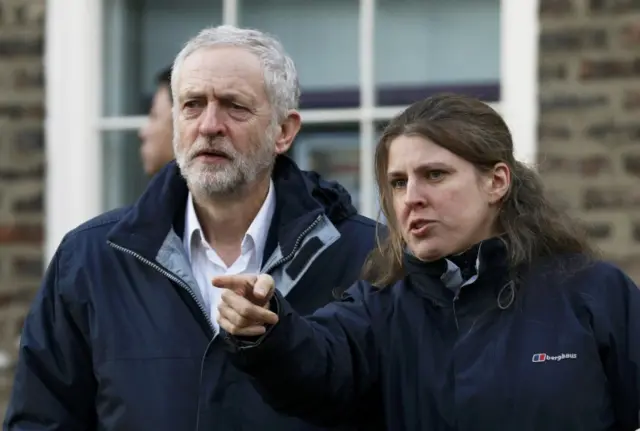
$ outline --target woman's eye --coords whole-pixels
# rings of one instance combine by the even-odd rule
[[[392,188],[396,189],[405,187],[406,185],[406,180],[400,179],[394,179],[396,180],[391,180],[390,184]]]
[[[427,174],[428,179],[433,180],[437,180],[442,179],[443,176],[444,178],[445,173],[444,171],[432,170],[434,171],[429,171]]]

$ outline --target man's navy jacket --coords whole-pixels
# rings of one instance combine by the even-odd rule
[[[147,190],[132,207],[112,211],[91,220],[68,233],[58,247],[24,324],[13,392],[4,425],[4,430],[59,430],[63,431],[112,430],[124,431],[259,430],[318,430],[296,419],[277,414],[263,402],[245,375],[230,364],[222,337],[216,335],[201,300],[182,240],[184,217],[188,189],[174,161],[152,180]],[[375,245],[375,222],[357,214],[348,193],[339,185],[322,180],[317,174],[300,171],[290,158],[278,156],[273,175],[277,204],[266,247],[263,271],[271,274],[279,287],[299,313],[306,314],[334,299],[336,293],[344,290],[357,280],[365,257]]]

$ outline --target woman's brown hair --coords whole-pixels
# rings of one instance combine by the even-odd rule
[[[419,136],[430,140],[469,162],[481,173],[489,172],[499,161],[505,163],[511,171],[511,185],[503,200],[497,219],[498,228],[507,247],[511,269],[528,265],[538,258],[565,253],[593,254],[586,236],[577,223],[556,207],[546,197],[541,179],[536,172],[514,158],[512,137],[508,127],[499,114],[487,104],[479,100],[461,95],[442,94],[414,103],[393,119],[385,129],[375,151],[375,174],[383,213],[387,221],[388,231],[383,239],[378,232],[378,243],[363,266],[363,279],[378,287],[385,287],[403,278],[402,256],[405,245],[400,232],[393,209],[391,194],[387,180],[387,163],[390,143],[399,136]]]

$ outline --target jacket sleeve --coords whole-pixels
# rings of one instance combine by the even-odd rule
[[[21,337],[14,384],[8,408],[4,421],[4,431],[38,430],[57,431],[87,431],[95,428],[94,397],[96,386],[91,366],[92,362],[86,336],[74,315],[74,307],[64,300],[62,292],[67,286],[75,277],[64,270],[61,264],[61,252],[59,248],[46,272],[41,288],[33,302],[25,321]]]
[[[616,417],[616,429],[633,431],[640,428],[640,291],[631,279],[619,270],[610,267],[605,280],[602,280],[601,294],[597,296],[597,303],[593,304],[593,308],[597,311],[594,316],[594,327],[599,346],[604,367],[610,387],[613,407]]]
[[[378,351],[374,337],[373,322],[365,296],[367,287],[359,283],[345,292],[341,301],[333,302],[318,310],[311,316],[304,318],[297,314],[278,292],[272,301],[272,309],[277,309],[280,321],[256,342],[246,342],[231,336],[226,337],[232,348],[234,365],[253,377],[254,385],[267,403],[276,410],[323,426],[346,423],[355,418],[354,412],[371,396],[372,390],[378,379]]]

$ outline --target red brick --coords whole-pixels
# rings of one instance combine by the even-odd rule
[[[570,126],[563,124],[547,124],[541,122],[538,127],[538,139],[569,140],[573,134]]]
[[[582,60],[579,74],[581,80],[598,80],[640,77],[640,57],[631,59],[621,58],[591,59]]]
[[[4,225],[0,226],[0,244],[39,244],[43,242],[43,227],[39,224],[23,224],[17,223],[12,225]]]
[[[605,14],[618,13],[622,14],[636,11],[640,11],[640,0],[589,0],[589,9],[591,13],[598,14]]]
[[[587,137],[606,146],[617,147],[627,145],[636,145],[640,144],[640,121],[621,122],[621,121],[608,120],[603,122],[593,122],[587,128],[585,133]]]
[[[560,29],[548,30],[543,31],[540,35],[539,44],[541,54],[560,52],[574,52],[577,50],[591,49],[589,50],[602,49],[608,47],[608,34],[607,30],[603,28],[581,27],[572,28],[564,27]]]
[[[0,105],[0,117],[5,117],[11,120],[24,119],[33,119],[40,120],[44,119],[45,111],[42,104],[32,105],[34,104],[16,103],[12,103],[10,104],[4,104]]]
[[[541,61],[538,68],[538,77],[541,82],[547,82],[567,79],[568,75],[568,72],[566,63],[560,62],[547,62]]]
[[[635,221],[637,222],[634,222],[632,230],[633,232],[633,237],[634,241],[640,242],[640,221]]]
[[[18,154],[27,154],[31,153],[40,154],[44,151],[45,140],[43,127],[38,127],[36,128],[26,128],[16,132],[13,137],[13,147]]]
[[[44,165],[40,164],[34,167],[26,168],[8,167],[4,168],[0,168],[0,181],[5,183],[23,181],[44,180]]]
[[[0,291],[0,308],[3,308],[13,304],[24,304],[26,305],[30,303],[37,292],[38,285],[30,285],[28,286],[21,284],[8,291]]]
[[[13,76],[14,84],[17,89],[34,89],[32,88],[40,89],[44,88],[44,68],[30,69],[23,68],[16,71]]]
[[[613,170],[611,158],[606,155],[591,155],[587,156],[569,155],[559,155],[547,154],[540,157],[539,169],[542,175],[551,173],[570,176],[571,175],[577,175],[583,177],[596,177],[600,175],[612,173]]]
[[[12,260],[11,265],[13,274],[21,278],[39,278],[43,275],[44,264],[41,256],[17,256]]]
[[[44,210],[44,196],[42,191],[37,191],[33,194],[19,197],[14,199],[12,206],[13,211],[17,214],[25,214],[42,213]]]
[[[623,107],[628,110],[633,110],[640,109],[640,90],[628,90],[624,92]]]
[[[640,188],[618,187],[591,187],[585,190],[583,197],[583,207],[587,210],[599,210],[603,209],[612,210],[628,210],[640,208]]]
[[[622,156],[623,164],[625,171],[629,174],[640,178],[640,154],[626,154]]]
[[[571,0],[540,0],[539,6],[539,10],[540,14],[544,15],[553,16],[564,16],[569,14],[574,11],[574,2]]]
[[[0,38],[0,56],[7,58],[8,57],[43,56],[44,40],[43,35],[33,35],[35,36],[27,37],[7,36]]]
[[[547,113],[555,111],[569,111],[573,112],[597,108],[600,108],[608,106],[610,102],[608,95],[604,94],[585,94],[563,93],[554,93],[552,95],[540,98],[540,109],[545,111]]]
[[[620,32],[620,41],[622,46],[629,48],[638,48],[640,45],[640,23],[636,23],[628,24],[623,27]]]

